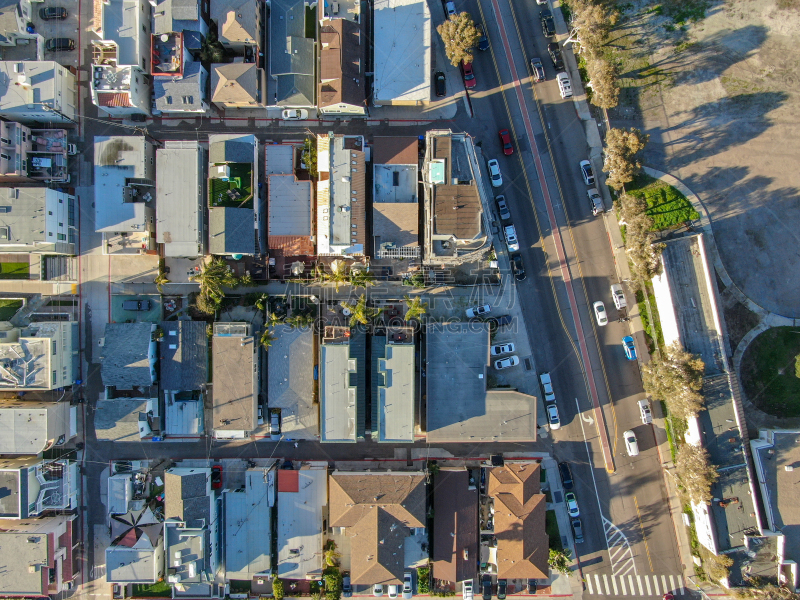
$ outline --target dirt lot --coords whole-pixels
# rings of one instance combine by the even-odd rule
[[[621,59],[623,91],[621,105],[610,112],[613,127],[637,126],[651,135],[644,164],[671,173],[685,182],[706,205],[724,264],[737,286],[766,309],[788,316],[800,317],[800,220],[800,124],[796,118],[800,108],[800,67],[792,47],[800,32],[800,8],[780,8],[787,0],[735,0],[707,3],[704,12],[697,0],[673,0],[672,5],[680,7],[679,16],[668,17],[670,5],[653,2],[625,3],[624,17],[611,36],[616,58]]]

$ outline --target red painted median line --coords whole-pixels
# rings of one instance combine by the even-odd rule
[[[531,142],[531,149],[545,203],[556,250],[560,270],[565,283],[569,301],[577,331],[579,346],[589,387],[595,415],[596,426],[600,437],[604,460],[607,471],[611,472],[615,470],[604,418],[600,404],[586,342],[582,329],[570,272],[567,263],[563,243],[539,154],[534,141],[535,139],[517,71],[511,57],[511,51],[500,10],[498,0],[491,0],[499,26],[507,63],[511,72],[512,84],[516,93],[526,131]]]

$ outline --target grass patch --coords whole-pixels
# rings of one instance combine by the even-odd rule
[[[772,415],[783,417],[800,417],[800,377],[798,377],[798,362],[800,362],[800,329],[789,327],[779,327],[768,330],[761,334],[751,343],[742,359],[742,382],[748,396],[759,408]]]
[[[687,425],[686,421],[674,417],[669,411],[665,402],[659,400],[662,410],[662,412],[665,416],[665,430],[670,446],[670,451],[673,464],[676,460],[677,450],[684,442],[684,437],[687,429]]]
[[[0,279],[29,279],[30,275],[29,270],[29,262],[5,262],[0,264]]]
[[[583,53],[577,56],[578,62],[579,72],[581,80],[584,84],[588,84],[589,80],[588,73],[586,67],[586,63]],[[592,95],[592,88],[584,85],[584,91],[587,97],[587,101],[591,101]]]
[[[689,23],[693,23],[703,19],[710,4],[705,0],[671,0],[665,4],[666,13],[673,21],[676,25],[681,26]]]
[[[238,163],[229,163],[230,174],[227,181],[216,177],[209,178],[209,199],[211,207],[232,207],[253,208],[252,173],[252,168],[250,164]],[[228,191],[237,191],[240,198],[232,198],[228,195]],[[216,172],[216,165],[213,170]]]
[[[658,348],[663,348],[665,344],[659,318],[658,311],[654,295],[648,285],[648,298],[653,315],[654,324],[650,324],[649,314],[644,299],[644,293],[640,290],[636,292],[636,299],[639,309],[640,315],[643,325],[650,354],[654,354],[656,347],[656,343]]]
[[[560,533],[558,527],[556,515],[554,510],[546,510],[546,532],[549,537],[549,547],[558,551],[562,551],[563,550]]]
[[[680,225],[687,221],[699,219],[700,215],[682,193],[673,187],[644,173],[640,173],[634,180],[625,186],[626,192],[630,195],[646,200],[647,208],[646,212],[654,221],[653,231],[658,231],[675,227]]]
[[[23,306],[23,300],[11,300],[5,299],[0,301],[0,321],[8,321]]]
[[[133,597],[171,597],[172,593],[171,585],[165,581],[161,581],[151,585],[139,584],[133,584]]]
[[[317,19],[317,11],[316,6],[312,7],[306,7],[305,22],[305,34],[304,34],[306,38],[316,39],[317,31],[316,27]]]

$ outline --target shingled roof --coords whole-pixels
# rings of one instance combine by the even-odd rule
[[[494,529],[497,542],[497,556],[498,578],[511,579],[548,578],[548,564],[549,544],[545,529],[546,498],[540,491],[540,465],[530,463],[508,463],[503,467],[492,468],[489,476],[488,495],[494,497]]]
[[[478,489],[469,490],[469,474],[466,469],[452,471],[443,469],[434,476],[434,512],[433,575],[438,579],[454,582],[469,580],[477,576],[476,558],[478,554],[479,533],[478,524]]]
[[[101,374],[104,385],[128,390],[137,387],[146,387],[153,384],[153,370],[149,362],[149,352],[152,327],[151,323],[109,323],[105,325],[104,344],[101,350]]]

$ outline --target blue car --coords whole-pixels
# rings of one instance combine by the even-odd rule
[[[636,350],[633,337],[631,336],[627,336],[622,339],[622,343],[625,354],[627,359],[632,361],[637,359]]]

